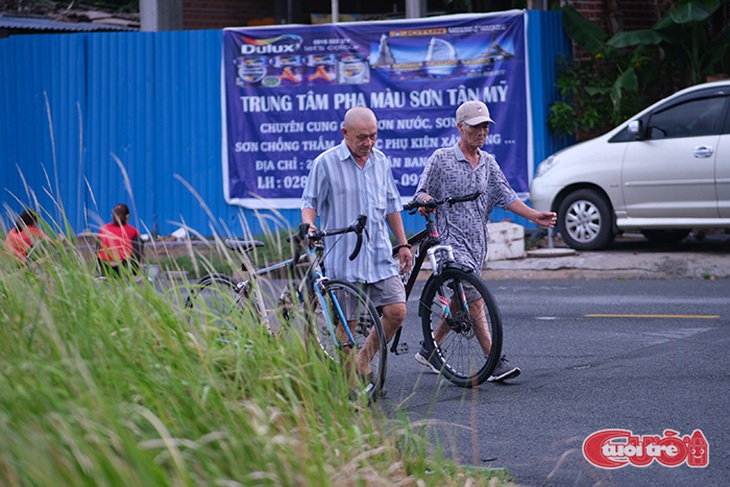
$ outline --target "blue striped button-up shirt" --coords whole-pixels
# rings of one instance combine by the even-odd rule
[[[391,244],[385,215],[401,211],[402,206],[388,158],[378,149],[373,149],[363,169],[358,166],[344,141],[340,144],[324,152],[315,159],[302,196],[302,208],[313,208],[319,216],[319,228],[325,230],[346,227],[361,214],[367,215],[367,230],[360,253],[354,261],[349,261],[348,257],[356,245],[356,237],[353,233],[325,238],[325,265],[328,276],[354,282],[373,283],[399,274],[399,268],[392,259]]]

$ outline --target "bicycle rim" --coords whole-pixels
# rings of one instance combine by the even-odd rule
[[[247,282],[238,289],[236,283],[229,277],[225,275],[209,275],[203,277],[191,290],[186,301],[186,306],[191,323],[202,329],[213,329],[220,333],[219,340],[225,342],[231,339],[237,334],[247,331],[260,331],[261,315],[257,301],[253,297],[254,293]]]
[[[309,311],[310,315],[308,332],[324,353],[326,357],[346,372],[353,375],[353,390],[362,395],[362,399],[368,402],[374,401],[383,389],[387,368],[387,343],[380,318],[375,308],[367,297],[355,286],[348,282],[336,280],[328,280],[325,285],[323,298],[324,310],[321,301],[315,298],[316,305]],[[378,338],[376,352],[370,363],[372,375],[372,387],[367,387],[370,377],[356,377],[353,358],[355,354],[361,350],[370,334]],[[340,317],[353,324],[354,344],[347,343],[351,340],[342,327]],[[352,345],[352,355],[348,355],[348,345]],[[331,318],[332,328],[328,323],[327,316]]]
[[[422,328],[424,339],[423,346],[432,364],[451,382],[461,387],[473,387],[487,380],[498,362],[502,345],[502,329],[501,316],[495,300],[481,277],[472,272],[447,267],[440,275],[431,277],[424,288],[419,310],[422,320]],[[471,302],[472,310],[469,310],[462,296]],[[456,290],[465,290],[465,294],[461,294]],[[435,337],[440,340],[436,345]],[[447,306],[450,312],[446,314]]]

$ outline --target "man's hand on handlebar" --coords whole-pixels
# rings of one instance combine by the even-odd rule
[[[425,216],[429,213],[433,213],[437,210],[435,206],[420,206],[417,211],[420,215]],[[429,195],[425,193],[420,195],[417,199],[419,202],[426,203],[434,199]]]
[[[306,233],[312,233],[316,231],[317,229],[316,225],[312,222],[302,222],[304,223],[308,223],[308,228]]]
[[[435,212],[437,206],[444,204],[452,205],[458,203],[473,201],[477,199],[481,194],[480,192],[476,192],[461,196],[452,196],[438,201],[428,194],[424,193],[413,199],[411,202],[404,204],[404,210],[410,211],[412,215],[416,210],[424,217],[431,213]]]

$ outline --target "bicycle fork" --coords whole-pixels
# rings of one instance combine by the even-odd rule
[[[437,245],[428,249],[427,253],[434,275],[440,275],[444,264],[450,262],[454,262],[455,260],[453,249],[450,245]],[[448,293],[445,285],[441,283],[439,289],[439,301],[443,308],[443,318],[448,326],[455,332],[463,332],[463,327],[458,325],[458,320],[454,319],[450,303],[447,297]],[[463,312],[468,314],[469,310],[467,301],[463,285],[459,280],[455,282],[454,296],[458,297]],[[442,255],[440,262],[437,259],[437,251]]]

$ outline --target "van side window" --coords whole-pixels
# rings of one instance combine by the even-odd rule
[[[647,133],[647,139],[657,139],[687,137],[718,134],[725,110],[725,97],[713,97],[691,100],[652,114],[648,122]]]

